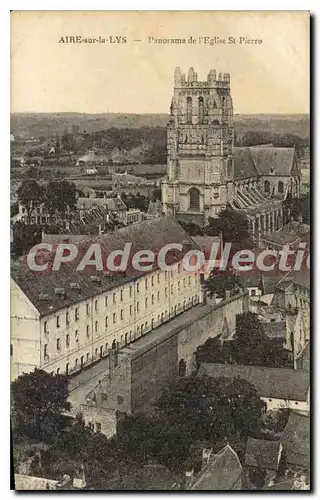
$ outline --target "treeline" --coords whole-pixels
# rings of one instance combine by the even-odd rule
[[[132,149],[141,147],[143,150],[143,163],[166,163],[166,128],[162,127],[142,127],[137,129],[127,128],[123,129],[111,128],[107,130],[95,132],[91,134],[86,134],[84,135],[86,147],[94,147],[102,150],[107,153],[116,149],[129,151]]]

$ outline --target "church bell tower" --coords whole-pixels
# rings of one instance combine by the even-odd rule
[[[170,112],[170,118],[167,128],[167,178],[162,184],[162,198],[164,214],[174,216],[178,219],[203,225],[207,223],[208,217],[214,217],[224,208],[232,195],[234,174],[234,163],[233,152],[234,140],[233,107],[230,91],[230,77],[228,73],[216,75],[215,70],[210,70],[206,81],[198,81],[198,77],[193,68],[189,68],[187,79],[180,69],[176,68],[174,75],[174,89]]]

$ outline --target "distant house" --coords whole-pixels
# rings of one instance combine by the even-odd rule
[[[243,470],[240,461],[235,451],[227,444],[219,453],[215,455],[209,453],[206,465],[202,469],[194,478],[192,475],[192,471],[190,471],[189,478],[189,483],[186,488],[186,490],[200,491],[225,491],[242,490]]]
[[[198,376],[208,376],[214,378],[223,377],[231,379],[238,378],[245,380],[255,386],[257,392],[260,397],[267,405],[267,410],[274,410],[280,408],[288,408],[308,415],[310,411],[310,376],[307,372],[288,368],[273,368],[256,366],[234,365],[214,363],[201,363]]]

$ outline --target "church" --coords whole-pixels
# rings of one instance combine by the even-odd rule
[[[230,87],[230,75],[226,73],[217,75],[215,70],[210,70],[206,81],[198,81],[197,73],[190,67],[187,77],[177,67],[174,74],[174,87],[167,133],[167,175],[162,184],[163,215],[172,215],[180,220],[204,226],[210,217],[215,217],[228,206],[247,215],[251,233],[258,243],[261,237],[281,228],[284,224],[283,203],[290,192],[293,197],[298,197],[300,192],[300,174],[294,148],[282,148],[265,145],[250,147],[234,147],[234,126],[233,105]]]

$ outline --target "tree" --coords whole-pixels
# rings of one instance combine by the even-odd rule
[[[239,281],[233,273],[229,272],[216,272],[214,269],[210,274],[209,278],[205,283],[205,288],[211,298],[215,293],[219,297],[225,297],[225,291],[232,291],[240,287]]]
[[[34,180],[25,180],[20,186],[17,191],[18,200],[25,209],[27,214],[28,225],[30,224],[32,211],[40,205],[42,201],[42,192],[41,188],[38,183]]]
[[[21,221],[17,221],[13,226],[13,240],[12,244],[11,249],[12,256],[18,257],[19,256],[24,255],[36,244],[41,242],[42,235],[41,226],[34,224],[28,225]]]
[[[70,211],[74,210],[76,205],[76,188],[74,184],[64,180],[61,181],[53,181],[49,182],[46,188],[45,193],[44,200],[45,207],[48,211],[51,216],[57,212],[59,213],[64,220],[65,214],[69,208]]]
[[[204,229],[204,233],[209,236],[219,236],[222,232],[223,241],[232,243],[232,254],[239,250],[247,249],[253,246],[252,238],[249,232],[248,220],[245,215],[230,208],[228,208],[220,212],[217,218],[209,218],[209,223]]]
[[[161,201],[161,188],[155,188],[152,193],[151,197],[151,201],[153,202],[157,201]]]
[[[264,405],[257,394],[255,387],[246,381],[239,379],[231,379],[203,377],[191,376],[175,380],[169,388],[165,391],[156,404],[160,418],[167,423],[168,427],[177,431],[179,435],[192,442],[199,440],[208,440],[218,447],[222,445],[230,438],[237,436],[245,440],[251,430],[255,429],[264,409]]]
[[[262,324],[259,320],[258,315],[250,312],[237,315],[236,322],[236,331],[233,340],[233,355],[238,363],[248,365],[256,365],[263,366],[269,344],[269,340],[263,330]]]
[[[192,236],[203,235],[203,231],[201,227],[196,224],[192,222],[190,222],[180,221],[180,224],[187,233],[188,235]]]
[[[67,400],[68,396],[68,380],[66,376],[62,375],[52,375],[42,370],[36,368],[33,372],[21,375],[16,380],[12,382],[11,389],[16,427],[16,434],[25,434],[40,440],[45,439],[47,428],[51,430],[58,425],[61,413],[70,409],[70,404]]]

